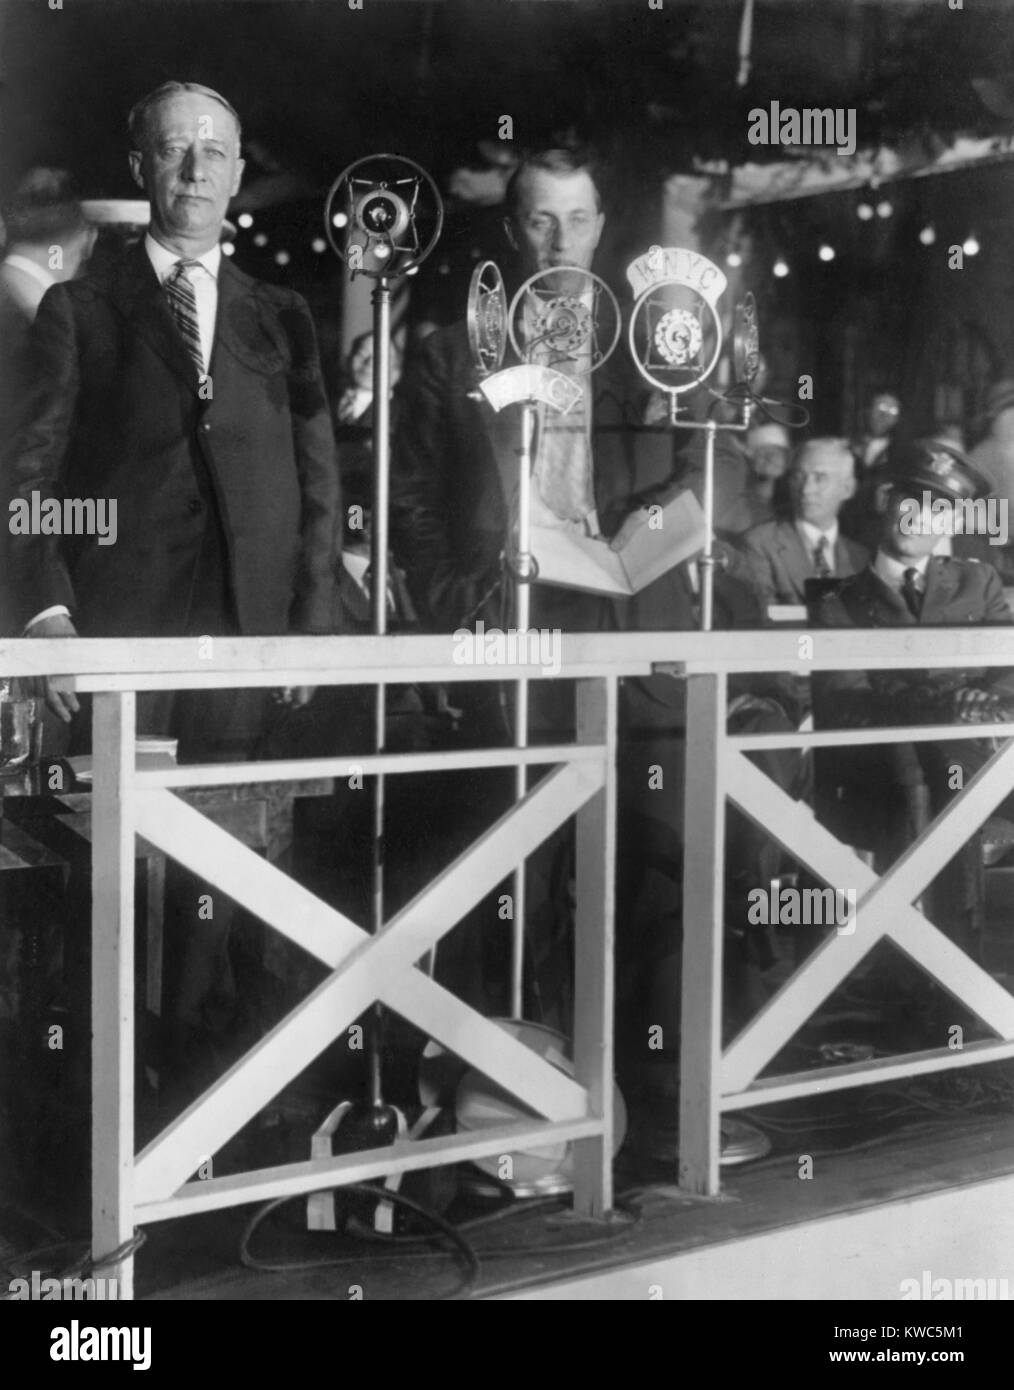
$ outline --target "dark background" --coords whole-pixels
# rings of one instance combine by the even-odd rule
[[[785,158],[784,149],[749,146],[747,112],[757,105],[856,107],[860,146],[883,143],[928,157],[965,136],[1014,133],[1014,9],[1008,0],[968,0],[960,12],[941,0],[759,0],[754,14],[751,75],[745,87],[735,85],[741,0],[665,0],[661,12],[638,0],[367,0],[359,12],[342,0],[61,0],[7,0],[0,8],[0,196],[8,194],[26,168],[42,163],[70,168],[88,196],[134,196],[125,165],[124,115],[137,97],[170,76],[221,88],[243,116],[247,175],[234,211],[255,210],[263,248],[245,231],[236,240],[237,263],[257,276],[291,283],[310,296],[332,357],[343,285],[333,257],[312,249],[327,188],[349,161],[386,147],[417,160],[447,189],[456,169],[489,170],[502,114],[514,120],[514,149],[548,140],[589,139],[606,155],[611,172],[604,272],[622,289],[622,265],[656,238],[661,184],[672,173]],[[891,198],[893,216],[861,223],[854,212],[862,193],[836,193],[751,209],[740,220],[751,247],[744,274],[761,307],[762,336],[782,392],[804,371],[815,376],[814,427],[853,430],[871,390],[900,390],[913,428],[954,413],[972,425],[990,380],[1013,369],[1014,166],[1004,163],[980,170],[884,185],[871,196]],[[477,255],[506,256],[498,228],[501,209],[451,197],[441,245],[413,286],[413,315],[437,322],[461,315],[469,271]],[[960,273],[947,270],[946,249],[974,232],[983,249]],[[702,250],[719,260],[731,221],[713,212],[705,221]],[[922,247],[917,232],[929,220],[937,227],[935,246]],[[792,273],[776,281],[770,264],[784,254]],[[837,258],[825,266],[815,252],[832,238]]]

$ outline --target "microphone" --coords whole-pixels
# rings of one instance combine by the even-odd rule
[[[605,363],[616,347],[620,333],[620,311],[616,298],[605,282],[591,272],[575,266],[554,266],[533,275],[520,287],[511,304],[508,316],[508,331],[512,347],[521,361],[553,368],[565,364],[572,375],[583,375],[595,371]]]
[[[324,217],[326,235],[334,252],[346,262],[353,279],[360,273],[382,281],[413,273],[431,253],[440,235],[443,222],[443,201],[431,176],[415,162],[401,155],[380,154],[363,157],[346,167],[331,186],[325,202]]]
[[[507,340],[507,302],[503,278],[494,261],[486,260],[476,265],[471,278],[466,311],[466,323],[473,364],[480,380],[499,370],[502,364]],[[473,391],[473,398],[479,394]]]

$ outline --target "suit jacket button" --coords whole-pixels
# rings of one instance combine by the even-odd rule
[[[196,498],[193,498],[188,500],[187,508],[191,515],[197,515],[202,509],[202,504],[200,500]]]

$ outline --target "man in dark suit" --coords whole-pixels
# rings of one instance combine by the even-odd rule
[[[19,625],[31,636],[189,636],[198,637],[333,631],[339,488],[330,415],[309,310],[298,294],[252,281],[224,258],[218,243],[225,211],[242,178],[240,119],[223,96],[194,84],[171,82],[148,95],[130,112],[130,169],[152,204],[149,233],[118,263],[47,292],[32,335],[34,391],[12,457],[13,507],[20,510],[20,528],[11,537],[12,578]],[[249,757],[261,732],[264,706],[260,692],[208,691],[140,695],[138,731],[177,735],[180,761]],[[206,1004],[217,987],[228,994],[228,912],[217,904],[213,921],[196,921],[196,890],[168,894],[183,918],[174,933],[167,911],[167,977],[173,936],[182,936],[181,982],[166,1003],[185,1032],[206,1024]],[[43,499],[92,499],[116,508],[114,544],[100,534],[40,535],[23,523],[34,494]],[[47,703],[67,723],[80,711],[75,693],[55,678],[47,681]],[[79,714],[71,745],[88,745],[87,721]]]
[[[894,465],[879,547],[870,565],[821,599],[817,615],[823,627],[877,627],[1007,625],[1013,622],[997,572],[991,565],[934,554],[948,515],[959,515],[958,505],[986,495],[990,485],[951,442],[929,439],[908,445]],[[862,847],[896,852],[917,828],[910,820],[911,788],[925,785],[930,810],[937,813],[985,761],[991,749],[985,740],[943,740],[938,743],[848,749],[846,758],[826,749],[818,759],[818,814],[842,839]],[[992,723],[1013,717],[1014,672],[970,669],[826,673],[813,677],[815,721],[819,727],[873,727],[902,723]],[[942,925],[968,948],[977,949],[981,917],[981,854],[974,840],[935,885],[944,913]]]
[[[40,307],[32,342],[35,386],[12,459],[15,496],[116,500],[116,543],[102,544],[99,536],[14,535],[12,543],[18,616],[31,636],[241,635],[331,631],[338,489],[332,431],[309,310],[298,294],[254,282],[223,258],[218,241],[227,205],[242,178],[239,119],[222,97],[192,84],[169,83],[139,103],[131,114],[131,169],[151,199],[151,225],[142,245],[130,249],[120,263],[48,292]],[[68,720],[78,705],[72,693],[49,689],[50,704]]]
[[[488,625],[511,620],[502,557],[517,495],[520,405],[495,413],[479,395],[465,323],[433,332],[406,371],[401,390],[401,428],[395,449],[392,494],[392,538],[419,613],[433,631],[449,631],[482,617]],[[650,392],[619,349],[593,376],[583,378],[588,407],[557,418],[549,410],[539,423],[533,467],[533,521],[576,530],[583,535],[612,536],[631,509],[671,487],[677,470],[670,431],[639,429]],[[590,270],[604,222],[595,166],[579,154],[553,149],[525,160],[508,187],[505,233],[518,254],[521,279],[567,264]],[[574,631],[615,630],[622,626],[622,601],[537,583],[532,592],[532,624]],[[517,362],[509,347],[504,366]]]
[[[518,486],[520,405],[495,412],[480,395],[464,321],[433,333],[407,368],[400,387],[400,426],[393,454],[391,526],[393,547],[424,627],[440,633],[477,623],[504,628],[516,624],[513,587],[505,554],[510,549]],[[612,536],[632,509],[674,490],[679,468],[670,431],[638,428],[650,392],[620,351],[584,382],[585,403],[568,417],[541,417],[532,470],[533,520],[588,536]],[[517,282],[564,265],[590,270],[604,223],[596,167],[578,153],[552,149],[530,157],[516,171],[508,188],[505,232],[519,259]],[[529,923],[535,958],[543,961],[541,989],[552,1001],[546,1016],[566,1025],[566,944],[553,944],[565,915],[566,871],[561,872],[562,857],[548,849],[530,860]],[[626,601],[538,582],[531,587],[531,626],[566,631],[616,631],[624,627]],[[573,721],[573,692],[565,683],[533,682],[530,699],[532,737],[567,737]],[[464,710],[462,735],[503,739],[510,736],[494,688],[479,686],[454,690],[452,700]],[[517,362],[509,347],[504,366]],[[488,795],[489,777],[476,794]]]
[[[861,570],[869,557],[864,549],[839,533],[838,514],[844,502],[853,494],[855,482],[852,456],[845,441],[822,437],[805,442],[794,461],[789,480],[792,518],[765,522],[745,532],[741,543],[766,604],[795,605],[805,603],[805,584],[808,579],[843,577]]]
[[[423,621],[438,632],[483,622],[504,627],[511,623],[510,588],[503,562],[518,486],[519,406],[494,413],[478,394],[464,323],[433,333],[403,380],[392,492],[392,537]],[[620,824],[617,906],[619,1021],[625,1071],[660,1056],[649,1052],[648,1022],[663,1023],[665,1068],[671,1077],[678,1036],[678,961],[681,890],[682,757],[685,729],[683,686],[669,677],[624,681],[621,695],[619,772]],[[651,394],[621,348],[585,382],[589,408],[578,430],[565,420],[553,439],[544,419],[532,470],[533,521],[611,538],[634,509],[667,499],[687,486],[700,492],[700,439],[665,427],[645,428]],[[523,278],[562,265],[590,269],[604,222],[595,168],[565,151],[549,151],[522,162],[508,186],[506,232],[519,254]],[[539,583],[532,587],[531,625],[571,631],[663,631],[698,626],[693,566],[676,567],[628,600]],[[727,555],[716,577],[716,626],[763,623],[739,556]],[[530,955],[567,959],[567,941],[545,948],[566,910],[550,899],[545,854],[532,856],[544,890],[529,886]],[[567,738],[571,694],[565,683],[535,682],[532,733]],[[767,694],[743,691],[740,708],[762,728],[785,728],[785,712]],[[566,993],[565,966],[544,989],[553,1003],[555,990]],[[717,467],[721,471],[729,437],[719,436]],[[567,1026],[567,1009],[551,1016]],[[675,451],[686,440],[686,458]]]

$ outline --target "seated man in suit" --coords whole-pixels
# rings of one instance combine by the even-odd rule
[[[984,495],[990,486],[953,443],[924,439],[909,446],[895,464],[878,550],[869,566],[822,598],[816,615],[823,626],[856,627],[1006,625],[1012,621],[997,572],[991,565],[936,554],[943,512],[926,510],[926,496],[954,503]],[[818,782],[829,794],[818,798],[818,814],[840,838],[858,846],[896,852],[916,829],[906,822],[904,786],[925,783],[934,814],[981,767],[990,751],[986,740],[945,740],[935,743],[848,749],[844,758],[827,749],[818,760]],[[824,673],[813,677],[815,720],[824,727],[873,727],[901,723],[990,723],[1010,718],[1014,702],[1014,672],[954,669]],[[961,852],[936,886],[942,927],[968,950],[977,951],[981,926],[981,860],[975,843]]]
[[[742,540],[743,551],[749,561],[765,604],[796,605],[804,603],[806,580],[853,575],[867,563],[866,550],[839,534],[838,511],[855,490],[854,464],[850,450],[843,440],[819,437],[802,445],[793,463],[789,483],[792,517],[766,522],[747,531]]]

